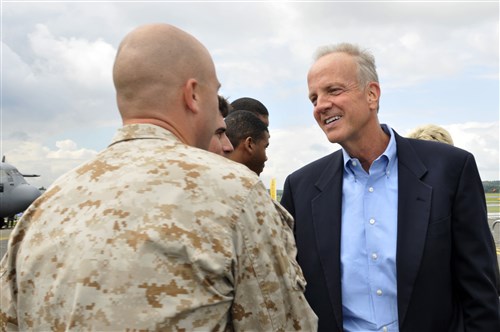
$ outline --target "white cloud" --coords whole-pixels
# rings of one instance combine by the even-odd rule
[[[82,147],[78,147],[77,143],[70,140],[57,141],[55,149],[49,147],[33,141],[10,141],[5,144],[6,151],[6,161],[10,164],[19,169],[20,172],[26,174],[39,174],[40,178],[31,178],[27,179],[28,182],[38,187],[42,186],[47,187],[60,176],[66,172],[95,156],[97,152],[93,150]]]
[[[442,126],[449,131],[454,141],[454,145],[470,152],[474,155],[483,181],[490,180],[500,180],[499,130],[499,122],[487,123],[470,122],[468,123],[446,125]]]
[[[56,38],[49,30],[47,26],[41,24],[37,24],[33,33],[28,36],[32,48],[36,56],[36,61],[34,66],[41,75],[57,76],[61,74],[69,81],[73,81],[82,86],[93,89],[99,89],[103,87],[109,87],[112,83],[111,70],[116,50],[109,44],[100,39],[91,42],[85,39],[79,38],[68,38],[60,37]]]
[[[407,49],[410,51],[414,50],[418,47],[421,42],[421,38],[419,34],[414,32],[411,32],[404,35],[399,39],[401,44]]]
[[[51,151],[47,151],[46,157],[50,159],[69,160],[76,160],[80,161],[82,160],[86,160],[90,158],[96,154],[96,152],[92,150],[84,148],[78,148],[77,143],[71,140],[67,139],[68,140],[58,141],[56,143],[57,150]]]
[[[115,50],[111,45],[100,39],[89,41],[84,38],[68,38],[55,36],[46,25],[37,24],[24,38],[29,41],[31,56],[21,52],[23,48],[15,48],[16,45],[2,44],[2,112],[1,135],[2,141],[22,137],[26,140],[43,141],[63,133],[86,127],[95,128],[102,126],[108,126],[114,121],[120,121],[116,110],[111,73]]]
[[[340,148],[339,144],[333,144],[329,142],[326,136],[320,128],[316,125],[305,126],[276,130],[270,129],[270,144],[267,150],[268,161],[266,163],[263,173],[261,173],[261,178],[265,185],[269,186],[271,178],[275,178],[277,189],[282,189],[286,176],[299,168]]]

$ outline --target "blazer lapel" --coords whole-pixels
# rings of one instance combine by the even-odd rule
[[[412,293],[413,287],[419,268],[425,244],[428,222],[430,214],[432,188],[420,180],[427,173],[427,169],[421,161],[413,149],[409,141],[396,134],[396,138],[398,159],[398,226],[396,263],[397,267],[397,293],[398,303],[399,325],[402,326],[405,318],[408,306]]]
[[[319,178],[315,185],[320,192],[316,197],[312,199],[312,208],[313,226],[315,230],[317,247],[323,268],[324,275],[338,328],[342,331],[342,315],[341,292],[340,269],[340,238],[341,216],[342,189],[343,175],[343,158],[340,150],[333,153],[330,161]]]

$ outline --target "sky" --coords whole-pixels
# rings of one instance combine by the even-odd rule
[[[60,175],[91,158],[109,144],[121,122],[116,106],[111,70],[118,45],[125,35],[139,25],[160,22],[172,24],[190,33],[206,46],[214,60],[218,78],[222,85],[220,93],[231,101],[241,97],[251,97],[260,100],[270,111],[270,145],[267,151],[268,159],[261,179],[268,188],[272,177],[276,179],[277,188],[281,189],[287,175],[299,168],[340,148],[337,144],[331,144],[314,120],[308,96],[306,77],[317,47],[342,42],[350,42],[370,51],[375,57],[381,86],[380,123],[386,123],[403,137],[417,126],[430,123],[442,126],[450,132],[456,145],[474,154],[482,180],[499,180],[499,1],[348,1],[182,1],[1,1],[1,76],[0,153],[24,174],[41,174],[39,178],[26,179],[33,185],[48,187]]]

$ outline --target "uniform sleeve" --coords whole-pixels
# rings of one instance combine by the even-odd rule
[[[473,158],[470,154],[464,163],[454,204],[453,217],[453,231],[455,255],[453,262],[463,308],[465,328],[466,331],[500,331],[499,302],[496,287],[496,275],[498,266],[493,239],[487,223],[487,216],[484,192],[476,164]]]
[[[281,201],[280,202],[285,209],[291,214],[294,215],[295,211],[294,205],[293,204],[293,200],[291,187],[290,180],[290,176],[288,176],[285,181],[284,185],[284,189],[282,195]]]
[[[16,295],[17,291],[15,279],[15,268],[10,263],[12,255],[11,247],[0,262],[0,331],[18,331],[17,313],[16,306]]]
[[[302,272],[295,259],[296,249],[292,230],[289,225],[292,220],[285,220],[292,217],[278,204],[274,204],[260,180],[250,193],[241,211],[237,225],[236,249],[238,254],[235,270],[235,295],[232,307],[232,317],[235,330],[286,331],[315,331],[317,327],[317,318],[304,298],[305,282]]]

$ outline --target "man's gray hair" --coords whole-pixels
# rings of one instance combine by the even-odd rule
[[[314,56],[315,61],[324,56],[333,53],[345,53],[353,57],[358,65],[358,82],[361,89],[365,88],[368,83],[373,82],[378,82],[378,75],[376,70],[375,59],[373,55],[367,50],[362,50],[356,45],[348,43],[341,43],[337,44],[322,46],[318,48]]]

